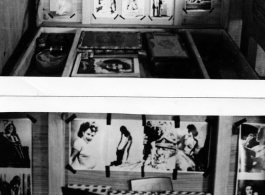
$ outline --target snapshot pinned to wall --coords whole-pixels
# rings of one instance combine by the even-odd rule
[[[112,170],[133,171],[137,171],[141,170],[142,156],[141,154],[143,150],[143,140],[142,142],[143,134],[143,130],[142,121],[138,120],[116,120],[112,119],[111,125],[108,131],[109,135],[108,138],[108,161]]]
[[[92,58],[88,57],[88,59],[85,54],[78,54],[74,67],[72,75],[74,77],[94,77],[92,76],[100,77],[98,76],[107,77],[140,77],[139,66],[139,62],[136,56],[132,55],[122,56],[124,55],[117,56],[119,55],[96,55]]]
[[[74,11],[73,0],[50,0],[50,14],[52,14],[54,16],[70,16],[72,15]]]
[[[148,121],[146,126],[144,128],[144,140],[143,163],[146,166],[145,171],[171,171],[176,168],[180,171],[203,171],[202,162],[202,150],[206,138],[207,130],[207,123],[191,122],[180,122],[180,127],[175,129],[174,121]]]
[[[188,11],[204,11],[211,10],[212,8],[212,0],[185,0],[185,9]]]
[[[123,0],[122,3],[122,15],[125,17],[133,18],[137,17],[141,17],[145,15],[144,14],[145,1],[141,0]]]
[[[94,15],[97,17],[110,17],[114,18],[117,14],[117,0],[94,0]]]
[[[13,170],[15,171],[10,171],[7,173],[0,173],[0,194],[3,195],[31,195],[32,190],[31,187],[31,174],[24,171],[23,171]]]
[[[160,18],[168,18],[172,16],[173,16],[174,2],[174,0],[149,0],[151,1],[150,6],[151,4],[150,11],[150,15],[151,17]]]
[[[264,175],[265,171],[265,125],[263,124],[258,124],[250,123],[248,124],[242,124],[240,129],[239,152],[239,167],[238,165],[239,176],[243,175],[246,173],[260,174]],[[264,178],[265,180],[265,175]]]
[[[92,120],[88,120],[78,119],[71,122],[70,142],[70,146],[69,163],[73,169],[78,170],[104,170],[106,159],[106,142],[105,138],[106,130],[106,120],[100,119]]]
[[[4,119],[0,119],[0,157],[1,155],[0,163],[0,167],[9,168],[7,167],[24,168],[30,168],[30,163],[32,151],[32,125],[30,120],[28,119],[10,119],[6,120]]]
[[[265,194],[264,189],[265,184],[265,180],[240,180],[238,181],[237,190],[237,195],[263,195]]]

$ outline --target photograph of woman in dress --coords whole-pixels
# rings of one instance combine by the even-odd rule
[[[91,147],[91,144],[98,131],[98,128],[95,123],[86,122],[81,124],[78,133],[77,132],[78,137],[74,142],[73,144],[71,153],[70,158],[70,165],[75,169],[83,169],[81,170],[94,169],[97,165],[97,155],[95,152],[95,148]]]
[[[0,163],[0,167],[28,167],[30,166],[29,153],[29,148],[25,146],[23,146],[20,138],[17,132],[16,126],[14,125],[13,121],[5,120],[7,121],[3,121],[4,127],[4,132],[0,132],[0,157],[1,155]]]

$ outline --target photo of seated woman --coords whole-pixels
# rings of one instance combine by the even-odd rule
[[[30,167],[30,157],[29,159],[31,147],[30,149],[31,144],[31,131],[29,121],[28,124],[19,123],[19,121],[15,120],[14,121],[10,120],[3,120],[1,121],[0,122],[1,126],[0,127],[0,154],[1,158],[0,163],[0,167],[19,167],[23,168]]]

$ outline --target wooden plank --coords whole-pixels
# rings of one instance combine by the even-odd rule
[[[221,23],[222,27],[226,30],[228,30],[229,24],[230,12],[229,12],[230,10],[231,0],[222,0],[221,15]]]
[[[38,27],[42,24],[43,20],[43,15],[44,15],[43,11],[44,7],[43,4],[43,0],[36,0],[36,3],[39,3],[37,12],[36,21],[36,26]]]
[[[42,31],[43,30],[39,29],[33,40],[26,51],[25,54],[21,55],[21,56],[18,61],[13,70],[11,71],[10,76],[24,76],[26,73],[30,65],[31,60],[34,54],[36,46],[36,39],[38,38]]]
[[[180,25],[182,24],[183,16],[183,10],[182,10],[184,6],[185,0],[178,0],[176,1],[175,2],[174,20],[174,25]]]
[[[0,25],[0,36],[1,40],[0,47],[0,72],[5,65],[9,58],[12,54],[16,48],[22,36],[29,26],[29,17],[28,19],[31,9],[30,11],[31,6],[30,5],[29,0],[21,1],[14,1],[2,0],[0,4],[0,12],[1,10],[0,17],[1,20]]]
[[[65,185],[64,179],[65,181],[64,169],[65,165],[63,160],[65,155],[64,148],[65,144],[64,139],[65,139],[64,132],[64,122],[61,118],[60,114],[58,113],[49,113],[48,122],[48,128],[49,134],[48,132],[49,138],[48,136],[49,144],[49,153],[48,151],[49,157],[49,195],[60,195],[62,194],[61,189],[61,187]]]
[[[240,46],[241,37],[242,31],[242,9],[243,7],[241,2],[243,1],[241,0],[230,0],[231,5],[230,8],[230,15],[228,25],[228,33],[237,45],[239,48]]]
[[[247,56],[248,51],[249,49],[249,45],[250,27],[252,15],[251,9],[252,5],[252,0],[243,0],[243,9],[242,13],[243,17],[242,30],[241,42],[240,49],[242,51],[243,55]]]
[[[249,26],[250,30],[250,37],[251,35],[262,48],[264,51],[265,49],[265,35],[264,37],[265,29],[265,22],[264,22],[259,18],[255,16],[253,16],[253,19],[251,25]]]
[[[89,24],[91,23],[91,19],[90,8],[92,7],[92,3],[91,2],[93,1],[87,0],[83,0],[82,3],[82,24]]]
[[[257,54],[258,45],[256,41],[251,37],[249,37],[248,49],[246,59],[247,57],[247,60],[252,68],[255,69],[256,64]]]
[[[210,79],[210,77],[206,69],[202,59],[198,50],[194,42],[191,34],[189,33],[191,32],[185,31],[186,36],[190,46],[193,54],[198,64],[199,68],[200,71],[203,77],[204,78],[206,79]]]
[[[238,48],[224,30],[222,35],[223,39],[222,46],[224,51],[228,51],[227,52],[231,58],[230,58],[239,78],[242,79],[259,79],[259,77],[256,73],[251,67],[248,63],[245,58],[242,54]]]
[[[257,51],[256,56],[257,56],[256,60],[255,69],[258,75],[263,78],[265,77],[265,52],[258,44],[256,51]]]
[[[213,194],[216,195],[225,195],[227,194],[229,173],[229,166],[228,166],[230,162],[230,150],[232,131],[233,117],[227,116],[220,116],[218,122],[218,127],[217,138],[216,147],[217,145],[216,151],[215,170],[214,189]]]
[[[81,29],[77,29],[73,43],[69,54],[67,60],[62,76],[63,77],[70,77],[71,73],[71,72],[73,68],[77,53],[76,49],[78,44],[79,39],[81,34]]]

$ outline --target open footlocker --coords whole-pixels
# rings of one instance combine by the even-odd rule
[[[135,3],[136,7],[130,7],[129,2],[122,0],[110,1],[108,5],[95,0],[91,1],[82,0],[66,0],[65,4],[69,6],[63,13],[59,11],[55,0],[40,0],[38,8],[37,22],[39,30],[26,50],[17,61],[9,75],[17,76],[94,77],[126,77],[149,78],[220,79],[260,79],[262,76],[258,70],[252,67],[241,53],[237,41],[242,36],[227,31],[225,24],[230,22],[226,12],[230,4],[224,0],[207,0],[199,2],[166,0],[156,6],[156,1],[148,1]],[[137,40],[130,35],[137,35]],[[85,36],[85,44],[81,42]],[[88,41],[87,37],[92,38]]]

